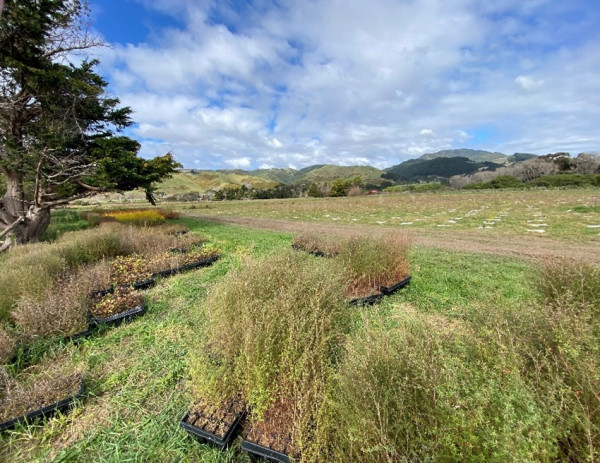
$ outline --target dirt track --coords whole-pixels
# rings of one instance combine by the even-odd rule
[[[519,236],[509,237],[487,236],[470,232],[453,232],[422,229],[412,229],[411,234],[414,244],[419,245],[457,251],[475,252],[535,259],[547,257],[554,257],[572,259],[589,263],[600,266],[600,246],[596,243],[575,243],[552,240],[542,237],[533,237]],[[374,237],[391,229],[378,226],[346,225],[337,225],[256,218],[214,216],[201,214],[187,214],[188,216],[219,223],[232,224],[254,228],[266,229],[292,233],[304,231],[319,231],[330,234],[348,235],[366,234]]]

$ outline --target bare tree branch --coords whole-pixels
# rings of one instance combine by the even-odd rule
[[[20,216],[18,219],[1,232],[0,233],[0,238],[1,238],[6,235],[13,229],[26,219],[23,218],[25,217]]]

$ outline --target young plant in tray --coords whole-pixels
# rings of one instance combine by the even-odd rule
[[[48,416],[57,411],[66,411],[82,393],[83,383],[82,375],[78,373],[65,374],[61,371],[50,374],[43,374],[31,379],[25,384],[10,377],[6,369],[0,369],[0,431],[12,428],[18,424],[28,422],[39,417]]]
[[[336,258],[345,270],[347,279],[346,295],[350,298],[361,298],[380,293],[382,287],[392,286],[408,277],[410,267],[408,254],[409,246],[407,235],[401,233],[388,233],[380,237],[352,237],[345,242]]]
[[[276,451],[289,452],[295,456],[302,452],[310,453],[310,447],[315,442],[312,437],[318,427],[318,417],[324,385],[341,345],[350,317],[350,308],[343,303],[343,277],[328,261],[316,261],[312,256],[290,251],[266,258],[244,262],[242,269],[231,272],[214,289],[207,301],[206,343],[199,346],[192,368],[192,378],[195,394],[213,403],[220,403],[228,397],[240,396],[247,404],[250,411],[250,426],[247,437]]]
[[[97,302],[93,304],[90,312],[95,319],[106,319],[114,316],[118,314],[125,313],[138,307],[142,307],[144,301],[142,293],[129,287],[117,287],[114,292],[110,293],[99,298]]]
[[[317,256],[328,257],[332,257],[338,255],[344,246],[346,239],[338,236],[312,232],[304,232],[296,235],[293,240],[292,245],[294,249],[305,251]]]

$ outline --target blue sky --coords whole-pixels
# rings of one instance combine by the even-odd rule
[[[135,126],[127,133],[141,141],[143,157],[171,152],[188,168],[209,169],[219,168],[300,167],[324,163],[386,167],[431,151],[463,147],[511,153],[594,152],[600,151],[600,6],[596,0],[494,0],[275,0],[92,0],[92,25],[111,47],[99,49],[100,71],[110,82],[110,91],[134,110]]]

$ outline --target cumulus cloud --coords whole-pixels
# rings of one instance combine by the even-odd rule
[[[464,146],[508,152],[593,151],[599,147],[600,62],[598,24],[599,13],[586,1],[554,2],[547,0],[500,0],[492,3],[473,0],[420,0],[408,3],[395,0],[327,0],[276,2],[249,1],[241,5],[210,0],[142,1],[146,6],[176,17],[182,26],[156,31],[151,41],[114,47],[101,58],[115,93],[135,111],[136,127],[131,131],[143,144],[142,155],[152,155],[168,148],[185,166],[252,168],[261,166],[300,167],[317,163],[391,165],[430,151]],[[472,135],[482,126],[493,127],[494,138],[483,139]]]

